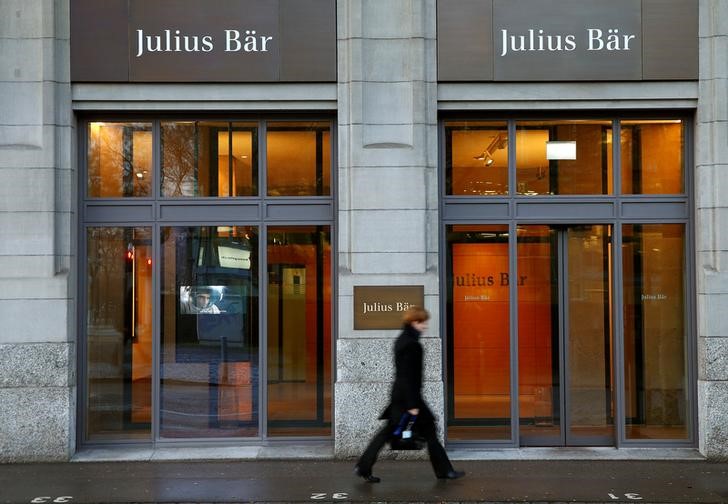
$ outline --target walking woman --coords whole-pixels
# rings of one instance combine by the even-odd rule
[[[355,474],[372,483],[380,482],[380,478],[373,476],[372,468],[382,447],[390,439],[400,420],[405,413],[416,416],[414,427],[417,435],[426,441],[430,460],[436,477],[442,479],[455,479],[463,476],[464,472],[454,470],[445,450],[438,440],[436,422],[433,414],[423,399],[421,394],[423,375],[423,348],[419,340],[420,336],[428,327],[429,314],[424,308],[413,306],[405,312],[403,317],[404,327],[394,345],[395,379],[392,389],[390,403],[380,417],[388,422],[375,436],[359,459],[354,469]]]

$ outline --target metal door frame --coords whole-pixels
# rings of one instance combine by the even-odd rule
[[[612,290],[610,299],[614,307],[611,319],[613,335],[612,370],[613,376],[615,447],[694,447],[698,445],[697,422],[697,329],[695,299],[695,237],[693,194],[694,148],[694,116],[689,110],[622,110],[557,112],[509,111],[440,112],[438,138],[439,151],[440,237],[440,250],[447,250],[447,227],[451,225],[508,225],[510,237],[516,237],[517,226],[535,224],[548,225],[609,224],[612,230]],[[507,123],[508,138],[516,138],[516,122],[546,119],[582,119],[611,119],[613,139],[620,138],[622,120],[677,119],[683,120],[683,193],[674,195],[621,194],[621,161],[620,142],[612,141],[612,183],[614,193],[606,195],[522,196],[515,193],[516,169],[516,148],[509,148],[508,161],[509,190],[507,195],[486,196],[455,196],[446,194],[446,144],[445,121],[495,121]],[[687,439],[627,439],[624,412],[624,349],[622,263],[622,227],[626,224],[680,224],[684,226],[684,317],[686,373],[686,417]],[[511,408],[510,437],[496,440],[460,440],[448,443],[454,446],[519,447],[518,360],[518,328],[517,289],[512,281],[509,294]],[[442,362],[446,396],[443,400],[446,418],[448,418],[448,395],[452,394],[452,385],[448,379],[450,357],[447,344],[443,344]],[[512,238],[509,242],[509,266],[511,278],[517,278],[517,242]],[[441,333],[448,338],[447,295],[441,296]],[[446,284],[450,256],[440,253],[441,283]]]

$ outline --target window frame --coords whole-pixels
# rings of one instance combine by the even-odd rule
[[[447,286],[452,257],[448,254],[447,228],[451,225],[507,225],[514,237],[519,224],[610,224],[614,230],[613,285],[615,307],[622,307],[622,257],[621,248],[623,224],[683,224],[685,228],[684,253],[684,304],[687,400],[686,415],[688,438],[684,440],[638,440],[626,438],[622,402],[624,397],[623,316],[621,309],[614,309],[615,347],[613,358],[617,366],[614,379],[616,428],[614,447],[697,447],[697,346],[694,201],[694,114],[684,110],[619,110],[600,112],[575,110],[563,113],[552,111],[441,112],[438,123],[439,169],[439,235],[440,253],[439,264],[441,285]],[[447,150],[445,124],[450,121],[507,122],[509,138],[514,138],[518,121],[603,119],[612,121],[613,139],[621,138],[621,121],[679,119],[683,121],[683,194],[622,194],[621,142],[612,142],[613,176],[613,194],[599,195],[524,195],[516,193],[516,142],[509,143],[508,162],[508,195],[448,195]],[[511,366],[511,438],[506,440],[454,441],[451,446],[520,447],[518,423],[518,360],[517,333],[518,311],[517,290],[512,281],[510,287]],[[441,320],[440,330],[444,337],[443,348],[445,431],[446,439],[450,412],[450,396],[453,392],[450,347],[452,324],[449,311],[448,288],[444,287],[440,298]],[[509,251],[509,273],[513,279],[517,277],[516,240],[511,240]]]
[[[336,272],[337,229],[336,223],[337,153],[337,125],[335,115],[327,112],[294,114],[214,114],[196,113],[174,114],[150,114],[96,113],[79,116],[77,123],[77,160],[78,164],[77,207],[77,291],[76,322],[78,338],[76,428],[76,446],[141,445],[154,447],[184,443],[208,445],[218,442],[259,443],[277,439],[267,436],[266,399],[264,381],[259,386],[258,436],[247,438],[186,438],[178,440],[160,437],[160,303],[161,271],[159,267],[154,268],[152,285],[154,304],[152,309],[153,335],[152,362],[152,426],[150,438],[145,440],[116,438],[89,440],[86,435],[88,359],[87,334],[87,229],[94,227],[150,227],[152,234],[152,260],[155,265],[161,264],[161,229],[165,227],[186,226],[254,226],[258,229],[259,245],[258,256],[259,314],[259,374],[266,376],[265,352],[267,283],[265,275],[268,265],[265,247],[268,227],[291,226],[328,226],[332,251],[331,270],[331,328],[335,328]],[[222,121],[233,123],[258,123],[258,194],[254,196],[216,197],[163,197],[161,185],[161,123],[179,120]],[[152,144],[153,190],[149,197],[90,197],[88,189],[88,165],[89,123],[98,122],[152,122]],[[267,122],[327,122],[330,126],[330,194],[323,196],[268,196],[266,185],[266,126]],[[334,378],[336,365],[335,338],[332,333],[330,353],[330,377]],[[293,437],[288,439],[297,440],[333,439],[333,422],[330,437]],[[331,382],[332,408],[334,390]]]

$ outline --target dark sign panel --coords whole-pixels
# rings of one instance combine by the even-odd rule
[[[424,286],[354,286],[354,329],[360,330],[371,329],[398,329],[402,327],[402,318],[403,312],[413,305],[424,306]]]
[[[698,23],[698,7],[696,0],[438,0],[438,80],[443,81],[571,81],[602,80],[697,79]]]
[[[233,82],[318,81],[336,81],[336,29],[334,0],[104,0],[74,0],[71,4],[71,60],[72,80],[78,82]]]

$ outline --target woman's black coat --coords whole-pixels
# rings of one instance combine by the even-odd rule
[[[434,429],[434,417],[422,397],[421,392],[423,380],[423,347],[419,341],[420,333],[409,324],[405,324],[402,331],[396,341],[394,347],[395,379],[392,387],[390,403],[379,418],[389,420],[390,425],[394,427],[398,424],[402,415],[409,410],[416,408],[420,410],[415,426],[415,430],[422,434],[424,430]]]

